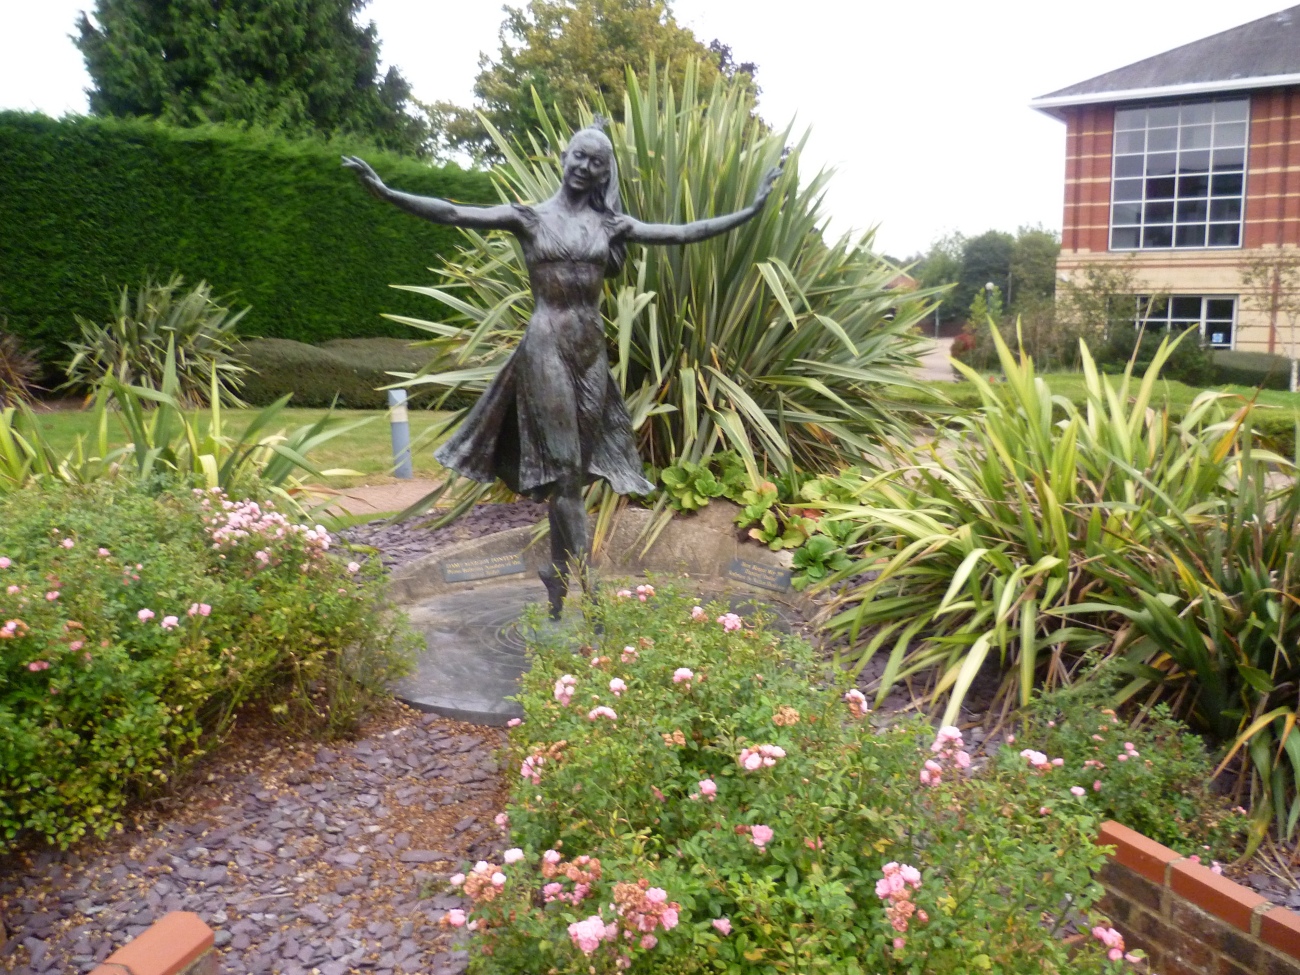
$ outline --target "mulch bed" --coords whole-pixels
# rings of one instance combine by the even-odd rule
[[[441,719],[394,704],[372,720],[356,742],[326,745],[287,739],[271,725],[253,722],[194,774],[186,790],[153,808],[139,809],[123,834],[106,841],[87,841],[65,854],[45,847],[22,850],[0,862],[0,911],[11,937],[0,951],[0,971],[19,974],[84,972],[171,910],[194,911],[214,928],[225,972],[318,975],[464,972],[467,956],[437,922],[448,908],[469,906],[447,892],[445,879],[466,861],[495,857],[505,837],[492,818],[505,807],[505,789],[493,752],[504,740],[499,731]]]

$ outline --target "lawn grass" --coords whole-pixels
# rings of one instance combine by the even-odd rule
[[[387,410],[338,410],[334,413],[346,422],[371,417],[369,423],[339,436],[313,451],[309,458],[320,469],[349,469],[358,472],[357,476],[344,476],[330,479],[330,486],[347,487],[391,481],[393,461]],[[52,446],[61,452],[72,450],[79,435],[89,445],[94,443],[97,433],[94,413],[87,410],[64,410],[37,414],[43,430]],[[439,478],[445,471],[432,457],[433,443],[427,435],[446,414],[439,411],[413,411],[409,413],[411,431],[413,468],[416,477]],[[282,410],[270,425],[270,432],[286,432],[321,419],[329,410],[304,408]],[[244,431],[258,411],[254,409],[236,410],[223,410],[223,423],[232,435]],[[125,430],[117,417],[109,415],[110,447],[122,446],[129,442]],[[200,429],[206,429],[206,413],[199,413]]]
[[[899,388],[890,392],[893,399],[922,406],[929,405],[942,406],[945,398],[951,405],[962,408],[972,408],[979,405],[979,396],[972,384],[966,381],[948,382],[931,380],[923,384],[928,388],[924,391]],[[1211,389],[1235,394],[1248,399],[1258,394],[1257,403],[1280,412],[1288,412],[1300,421],[1300,394],[1273,390],[1257,390],[1253,387],[1226,385]],[[1172,380],[1160,380],[1157,384],[1154,399],[1156,405],[1167,405],[1174,411],[1180,413],[1190,406],[1196,396],[1205,390]],[[1084,374],[1080,373],[1050,373],[1042,376],[1054,393],[1063,396],[1080,407],[1087,402]],[[1112,376],[1113,382],[1120,377]]]

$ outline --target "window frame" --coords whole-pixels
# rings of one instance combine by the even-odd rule
[[[1138,253],[1216,250],[1240,250],[1244,247],[1246,207],[1250,161],[1252,98],[1248,92],[1225,97],[1159,100],[1117,105],[1112,123],[1111,169],[1107,229],[1107,251],[1121,253]],[[1207,182],[1204,196],[1180,198],[1176,182],[1171,198],[1146,199],[1150,181],[1162,177],[1147,175],[1148,161],[1153,154],[1150,145],[1151,120],[1148,114],[1143,129],[1123,130],[1146,133],[1141,154],[1118,152],[1121,132],[1118,127],[1119,113],[1132,110],[1173,109],[1180,112],[1185,107],[1205,105],[1212,107],[1218,104],[1236,102],[1245,104],[1243,145],[1219,148],[1242,150],[1240,196],[1219,197],[1223,200],[1239,200],[1239,212],[1236,224],[1236,244],[1211,244],[1211,233],[1216,226],[1229,227],[1234,225],[1229,221],[1211,219],[1215,200],[1213,189],[1215,175],[1211,161],[1215,150],[1212,127],[1209,148],[1185,149],[1181,147],[1183,131],[1202,124],[1219,125],[1212,119],[1211,123],[1184,123],[1180,120],[1172,129],[1175,134],[1175,156],[1173,181],[1199,176],[1200,172],[1180,173],[1177,160],[1184,151],[1204,151],[1212,158],[1204,175]],[[1205,207],[1204,220],[1194,223],[1178,223],[1177,214],[1186,206],[1200,203]],[[1200,226],[1204,230],[1203,243],[1178,245],[1179,228]],[[1148,228],[1169,228],[1170,240],[1168,245],[1144,245]],[[1119,174],[1120,158],[1142,160],[1141,178]],[[1116,224],[1117,206],[1138,207],[1137,223]],[[1152,204],[1169,206],[1169,219],[1148,221],[1147,214]],[[1128,188],[1127,184],[1140,185],[1142,194],[1135,200],[1117,200],[1117,193]],[[1116,244],[1117,231],[1137,231],[1137,243],[1130,246]],[[1155,126],[1157,131],[1168,130],[1169,126]],[[1235,170],[1221,175],[1236,176]]]
[[[1158,316],[1143,310],[1145,301],[1149,305],[1153,296],[1141,294],[1128,296],[1134,303],[1131,321],[1135,330],[1143,325],[1150,332],[1162,331],[1174,335],[1174,303],[1180,300],[1196,300],[1200,301],[1199,332],[1202,340],[1210,349],[1218,351],[1235,350],[1238,334],[1241,299],[1239,294],[1219,294],[1174,294],[1154,296],[1163,306],[1163,310]],[[1208,305],[1209,301],[1231,301],[1230,340],[1227,344],[1214,344],[1207,341],[1208,315]],[[1189,327],[1194,322],[1180,315],[1179,325]],[[1222,318],[1215,318],[1215,322],[1223,322]]]

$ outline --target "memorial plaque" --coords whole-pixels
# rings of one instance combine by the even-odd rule
[[[792,574],[790,569],[733,557],[727,571],[728,577],[756,587],[781,592],[790,590]]]
[[[524,573],[527,565],[521,552],[501,555],[448,561],[443,564],[444,582],[464,582]]]

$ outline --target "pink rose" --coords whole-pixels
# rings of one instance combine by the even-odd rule
[[[111,553],[107,548],[100,547],[97,554],[101,557],[109,557]]]
[[[765,825],[754,825],[751,830],[751,840],[757,846],[762,848],[773,839],[774,833],[772,829]]]
[[[507,723],[507,727],[513,728],[518,726],[522,724],[523,722],[521,718],[515,717],[517,718],[511,718]]]
[[[1079,786],[1073,786],[1070,790],[1072,794],[1078,797],[1082,797],[1085,793],[1085,789]]]
[[[360,570],[361,566],[358,562],[353,561],[348,563],[346,569],[349,574],[354,574]]]
[[[445,919],[451,926],[459,928],[465,925],[467,918],[464,909],[451,909],[445,914]]]
[[[712,925],[719,933],[725,937],[730,935],[732,928],[730,920],[726,917],[715,919],[711,921]]]
[[[543,855],[543,860],[552,865],[558,863],[562,859],[561,855],[558,851],[551,849],[553,850],[547,850]]]
[[[449,881],[452,886],[457,887],[462,886],[466,878],[464,873],[457,873],[450,878]]]
[[[140,610],[137,614],[138,619],[140,622],[144,622],[155,617],[155,613],[151,610],[146,608]]]
[[[53,590],[46,593],[45,597],[47,601],[51,601],[52,602],[57,600],[60,598],[60,594],[57,590]]]
[[[170,615],[163,618],[159,625],[165,630],[170,630],[176,627],[179,623],[178,616]]]
[[[654,935],[646,934],[640,939],[640,946],[646,950],[652,950],[657,944],[657,939]]]
[[[9,568],[12,564],[11,560],[6,557],[0,557],[0,569],[5,569]]]
[[[524,859],[525,855],[521,848],[513,848],[503,852],[503,860],[505,864],[509,865]]]
[[[711,779],[700,780],[698,786],[701,794],[711,801],[713,801],[717,793],[717,784]]]
[[[620,678],[613,678],[609,683],[609,690],[617,696],[620,696],[628,688],[624,680]]]
[[[72,538],[66,538],[59,544],[65,549],[71,549],[74,547],[75,543]]]
[[[692,619],[697,622],[701,622],[707,620],[707,614],[703,608],[697,605],[697,606],[692,607],[691,614]]]
[[[693,679],[694,675],[692,670],[688,668],[683,667],[675,670],[673,676],[674,683],[688,682]]]
[[[671,930],[677,926],[679,919],[678,911],[670,906],[660,914],[660,920],[665,930]]]
[[[717,622],[722,625],[724,632],[731,632],[741,629],[743,625],[743,621],[741,617],[734,613],[727,613],[717,618]]]

